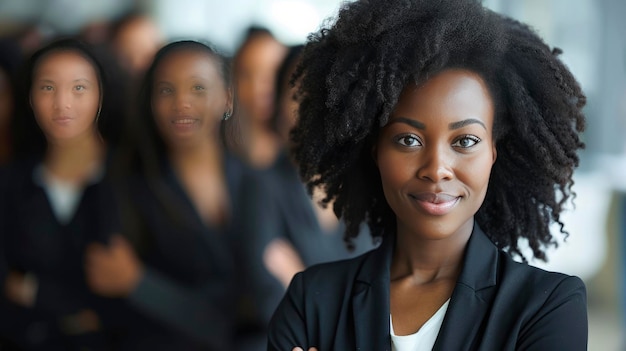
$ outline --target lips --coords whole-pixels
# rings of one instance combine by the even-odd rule
[[[53,118],[53,121],[57,123],[64,124],[69,122],[74,118],[67,116],[58,116]]]
[[[417,194],[409,194],[410,197],[415,200],[419,207],[429,214],[439,216],[444,215],[450,212],[456,205],[459,201],[461,197],[445,193],[419,193]]]
[[[410,195],[414,198],[418,200],[427,202],[435,204],[439,204],[456,200],[459,196],[456,196],[444,193],[420,193],[415,195]]]
[[[193,124],[193,123],[197,122],[197,119],[191,118],[178,118],[171,121],[172,124],[183,125]]]

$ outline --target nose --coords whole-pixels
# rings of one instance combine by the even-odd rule
[[[72,104],[71,94],[72,93],[61,90],[57,90],[54,95],[54,108],[59,109],[70,109]]]
[[[416,176],[420,179],[436,183],[453,179],[454,175],[453,168],[453,155],[451,155],[452,150],[447,150],[447,146],[434,146],[430,148],[427,147],[423,150],[418,161],[419,165]]]
[[[179,93],[177,93],[175,98],[174,109],[177,111],[183,111],[189,109],[191,106],[191,101],[187,94]]]

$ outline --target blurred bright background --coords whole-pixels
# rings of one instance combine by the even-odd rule
[[[566,229],[572,234],[552,255],[549,263],[531,262],[544,268],[577,275],[584,279],[588,288],[590,323],[590,350],[612,351],[626,349],[624,341],[625,282],[626,194],[626,22],[622,19],[626,11],[626,0],[485,0],[485,4],[494,10],[511,16],[529,24],[551,45],[563,49],[562,58],[579,80],[588,98],[587,112],[588,124],[585,140],[587,148],[583,154],[581,167],[575,176],[576,207],[565,215]],[[315,31],[326,18],[335,14],[341,2],[336,0],[143,0],[0,0],[0,36],[29,33],[34,43],[54,36],[81,33],[87,28],[99,28],[130,11],[142,12],[151,17],[167,40],[186,38],[208,40],[227,53],[234,54],[250,24],[266,27],[285,45],[304,43],[309,32]]]

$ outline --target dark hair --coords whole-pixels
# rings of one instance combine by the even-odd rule
[[[134,167],[134,170],[146,174],[153,174],[159,171],[161,156],[166,154],[166,147],[154,120],[151,105],[151,94],[154,83],[154,75],[157,68],[164,59],[173,53],[183,51],[193,51],[205,53],[213,60],[218,67],[225,86],[234,96],[232,77],[231,60],[207,44],[190,40],[182,40],[167,44],[156,53],[152,63],[146,72],[144,78],[139,96],[139,110],[135,119],[129,121],[126,142],[132,150],[128,156],[135,158],[129,160],[128,165]],[[220,132],[223,145],[226,149],[236,142],[237,125],[232,117],[226,121],[222,122]],[[233,100],[233,109],[235,105]]]
[[[276,107],[270,121],[271,128],[276,133],[280,133],[280,128],[286,122],[280,119],[282,118],[280,108],[281,99],[284,94],[289,92],[288,87],[292,87],[294,83],[292,80],[293,74],[298,63],[299,59],[305,45],[294,45],[289,47],[286,55],[278,69],[276,77],[275,88],[275,94],[274,103]]]
[[[241,52],[244,47],[248,45],[248,43],[252,41],[256,38],[260,36],[267,36],[273,38],[275,38],[272,32],[267,28],[263,26],[257,25],[251,25],[245,29],[245,30],[238,46],[237,53]]]
[[[464,68],[478,73],[487,83],[496,106],[494,134],[498,156],[493,168],[485,201],[476,215],[476,221],[498,247],[524,258],[518,245],[520,239],[527,239],[535,257],[545,260],[545,247],[556,243],[549,229],[550,221],[556,221],[565,235],[560,217],[564,204],[571,197],[572,175],[579,162],[577,150],[584,147],[579,135],[585,124],[582,109],[586,99],[578,83],[558,57],[560,50],[552,50],[527,26],[486,9],[477,0],[368,0],[344,4],[335,22],[309,37],[295,78],[301,79],[298,95],[300,103],[299,120],[291,136],[294,144],[294,155],[310,191],[321,185],[327,194],[323,204],[334,200],[334,212],[347,223],[345,238],[348,245],[358,235],[360,222],[366,221],[374,237],[380,237],[386,232],[395,231],[395,216],[384,197],[379,173],[372,159],[371,151],[381,127],[386,124],[403,88],[410,82],[423,83],[438,72],[450,68]]]
[[[47,143],[44,133],[39,127],[30,104],[30,92],[33,82],[33,76],[39,64],[51,54],[63,52],[70,52],[77,53],[88,61],[93,67],[96,73],[100,90],[100,109],[97,124],[98,131],[105,141],[109,142],[117,139],[119,133],[118,122],[113,120],[109,114],[110,106],[108,102],[108,73],[104,68],[91,46],[75,38],[64,38],[52,42],[34,53],[27,62],[23,72],[23,77],[17,96],[17,112],[13,120],[14,150],[16,157],[40,157],[44,154]]]

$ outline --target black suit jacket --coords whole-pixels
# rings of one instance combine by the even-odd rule
[[[499,250],[476,225],[466,248],[462,271],[451,297],[450,303],[433,350],[543,350],[587,350],[587,328],[586,295],[584,284],[579,278],[558,273],[547,272],[512,260],[509,255]],[[294,346],[299,346],[306,350],[310,347],[317,347],[319,351],[376,350],[390,350],[389,305],[390,265],[394,248],[394,237],[389,237],[379,248],[353,259],[314,266],[295,276],[286,294],[272,318],[268,340],[268,350],[291,351]]]

